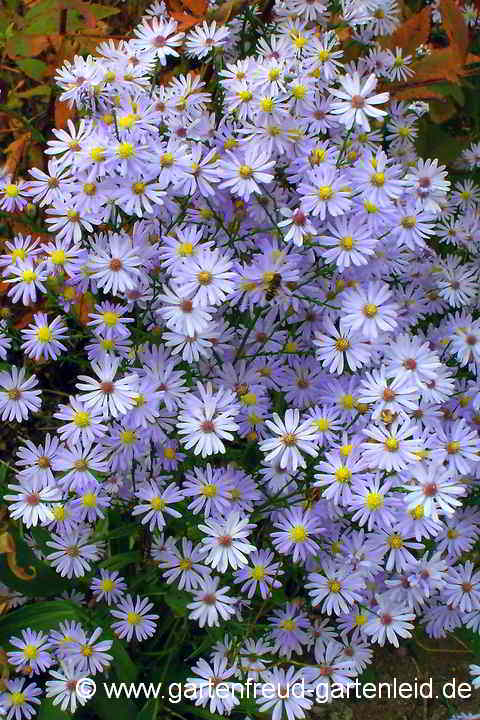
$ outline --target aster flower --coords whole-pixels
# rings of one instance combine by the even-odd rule
[[[92,579],[90,586],[97,602],[104,601],[109,605],[118,601],[123,598],[127,586],[123,578],[119,575],[118,571],[107,571],[103,569],[100,569],[100,577]]]
[[[44,526],[54,519],[52,503],[62,500],[61,490],[53,484],[49,484],[49,478],[44,479],[38,474],[23,476],[19,476],[19,484],[9,484],[7,488],[16,494],[7,494],[3,497],[11,504],[9,509],[12,519],[21,519],[27,528],[40,524]]]
[[[322,612],[338,615],[349,612],[353,604],[362,600],[361,592],[364,587],[364,581],[359,573],[352,573],[349,568],[332,562],[322,563],[324,575],[317,573],[311,573],[308,577],[309,582],[305,586],[310,592],[313,606],[318,605],[322,602]]]
[[[418,460],[416,453],[421,450],[421,444],[418,438],[416,428],[408,419],[401,421],[397,419],[387,428],[371,426],[362,431],[371,439],[362,443],[361,449],[365,463],[372,467],[376,467],[389,471],[394,470],[398,471],[404,469],[409,464]]]
[[[137,250],[132,244],[128,236],[110,233],[107,237],[103,248],[98,242],[89,258],[89,266],[91,267],[92,275],[98,286],[105,293],[111,292],[115,295],[134,289],[141,274],[140,267],[142,262]]]
[[[211,383],[204,385],[198,382],[197,387],[200,397],[193,395],[186,396],[183,405],[184,409],[179,413],[177,423],[178,433],[182,436],[181,440],[187,449],[194,448],[194,454],[204,457],[220,452],[226,452],[223,440],[233,440],[233,433],[239,428],[232,418],[238,413],[238,407],[234,394],[230,391],[221,386],[214,394]]]
[[[107,651],[111,649],[113,642],[110,640],[97,641],[102,633],[102,628],[97,627],[89,638],[85,634],[79,639],[73,641],[69,649],[69,659],[85,674],[93,675],[102,671],[110,665],[113,658]]]
[[[209,26],[205,20],[200,27],[198,26],[189,32],[186,41],[187,54],[194,57],[201,59],[205,57],[211,52],[224,46],[230,34],[229,28],[220,26],[218,28],[214,20]]]
[[[60,317],[55,317],[51,323],[48,322],[48,316],[44,313],[36,313],[33,317],[33,321],[28,328],[22,330],[22,336],[24,340],[22,344],[22,348],[28,356],[38,360],[42,358],[55,360],[61,352],[67,349],[61,341],[66,339],[67,334],[67,330]]]
[[[31,259],[21,260],[19,259],[16,264],[8,268],[9,272],[14,277],[7,277],[5,282],[13,284],[7,293],[13,303],[17,303],[21,299],[24,305],[34,304],[37,299],[37,292],[46,293],[46,289],[44,282],[47,276],[44,263],[34,265]]]
[[[41,406],[41,391],[31,389],[38,385],[38,380],[36,375],[32,375],[27,381],[25,378],[25,369],[12,366],[10,372],[6,371],[0,372],[0,410],[2,413],[1,419],[5,420],[21,422],[27,419],[30,413],[38,412]]]
[[[265,459],[267,462],[279,456],[280,466],[293,472],[297,471],[297,467],[305,468],[306,464],[300,451],[305,452],[309,455],[315,457],[317,453],[315,438],[315,431],[309,421],[300,423],[300,414],[298,409],[288,409],[285,414],[284,422],[277,413],[273,413],[273,421],[267,420],[265,425],[279,437],[263,440],[259,448],[266,453]]]
[[[340,120],[348,129],[357,124],[369,132],[370,128],[368,117],[379,118],[387,115],[387,112],[376,107],[387,102],[389,98],[389,93],[382,93],[371,96],[371,93],[375,90],[377,79],[374,74],[369,75],[362,83],[358,71],[350,75],[346,75],[339,79],[341,89],[330,88],[330,94],[339,99],[332,103],[331,112],[339,116]]]
[[[54,549],[54,552],[48,554],[46,559],[62,577],[72,578],[73,577],[81,577],[91,570],[91,563],[100,559],[101,555],[101,550],[98,544],[88,542],[90,538],[89,531],[76,530],[61,536],[52,533],[52,539],[46,542],[47,546]]]
[[[270,596],[272,590],[281,587],[281,582],[276,579],[285,573],[280,568],[280,563],[274,562],[274,554],[266,550],[256,551],[250,555],[249,561],[250,565],[237,571],[235,575],[234,583],[243,583],[241,588],[242,592],[248,593],[248,598],[252,598],[258,588],[263,599],[265,599]]]
[[[234,707],[239,704],[240,700],[236,695],[234,683],[228,680],[237,673],[237,668],[234,666],[227,668],[228,658],[215,658],[211,667],[203,658],[198,661],[197,665],[192,668],[192,672],[196,673],[196,677],[189,677],[187,680],[188,686],[192,688],[193,699],[196,706],[206,707],[208,704],[210,713],[229,714]],[[217,693],[217,685],[219,685],[222,691]]]
[[[406,607],[386,600],[387,599],[380,596],[377,598],[378,603],[365,626],[365,633],[371,638],[371,642],[375,642],[382,646],[387,641],[397,647],[399,646],[398,636],[402,638],[409,638],[413,634],[410,632],[414,627],[412,623],[416,616]]]
[[[10,637],[10,644],[19,649],[7,653],[9,663],[20,669],[23,668],[29,669],[34,674],[38,674],[47,670],[53,662],[48,650],[47,635],[41,632],[35,632],[30,629],[22,630],[22,639],[15,637]]]
[[[320,519],[309,511],[298,507],[294,507],[284,511],[274,523],[274,527],[279,528],[279,531],[271,533],[272,540],[276,549],[283,554],[293,554],[293,562],[305,562],[309,555],[316,555],[319,550],[319,545],[313,537],[318,535],[326,528],[322,528]]]
[[[57,429],[62,441],[66,441],[70,444],[76,445],[80,442],[85,445],[94,443],[106,433],[107,427],[102,422],[104,416],[101,408],[87,408],[85,404],[77,397],[71,396],[68,405],[64,404],[59,404],[57,412],[53,415],[56,419],[67,421]]]
[[[155,632],[159,616],[150,612],[153,606],[148,597],[141,598],[138,594],[134,599],[129,593],[127,596],[119,601],[115,609],[110,611],[112,616],[118,620],[112,624],[112,628],[119,638],[124,639],[129,643],[134,635],[137,641],[142,641],[149,637],[153,636]]]
[[[219,616],[223,620],[229,619],[235,612],[234,606],[235,600],[227,595],[230,586],[218,588],[220,580],[218,577],[213,578],[207,577],[204,582],[202,588],[197,590],[193,590],[194,601],[186,606],[191,611],[188,617],[199,622],[200,629],[207,625],[208,627],[219,626]]]
[[[309,213],[323,221],[327,216],[336,216],[341,215],[349,210],[351,206],[350,191],[346,189],[347,185],[344,175],[337,170],[335,166],[326,163],[308,171],[305,181],[299,184],[297,191],[301,198],[301,207],[302,211]]]
[[[0,707],[5,709],[7,720],[21,720],[24,716],[28,720],[37,713],[35,705],[40,705],[40,701],[39,697],[42,693],[41,689],[34,683],[27,683],[27,678],[18,678],[5,681],[5,690],[0,695]]]
[[[246,538],[255,525],[248,522],[248,518],[240,518],[240,514],[235,511],[228,514],[225,518],[207,519],[205,525],[201,524],[198,526],[201,531],[207,534],[207,537],[202,539],[201,554],[205,556],[204,562],[223,574],[230,565],[235,571],[248,563],[248,555],[256,550],[255,546],[248,542]]]
[[[295,688],[304,686],[304,677],[303,670],[291,666],[285,670],[280,668],[266,671],[262,673],[263,683],[259,684],[259,691],[255,695],[256,702],[260,713],[271,712],[273,720],[280,720],[285,712],[288,720],[301,719],[306,717],[313,704],[313,700],[305,694],[300,694]]]
[[[261,189],[258,183],[269,184],[273,181],[274,176],[269,170],[275,165],[275,161],[270,159],[265,153],[259,153],[257,149],[253,148],[249,148],[243,153],[236,154],[228,149],[225,153],[226,157],[221,159],[219,166],[219,170],[223,179],[219,188],[229,188],[231,192],[237,195],[245,200],[249,199],[252,193],[261,194]]]
[[[349,290],[342,297],[342,317],[344,326],[360,332],[369,340],[375,340],[381,332],[392,332],[397,325],[396,317],[398,312],[398,305],[389,301],[391,297],[391,292],[386,284],[378,281],[372,281],[365,287],[360,287]]]
[[[115,379],[120,363],[120,359],[107,357],[99,362],[92,362],[91,366],[98,379],[82,375],[78,375],[78,380],[83,381],[76,384],[77,389],[85,392],[79,397],[81,401],[87,408],[102,409],[104,420],[111,416],[115,418],[126,413],[134,407],[137,394],[136,388],[138,381],[137,374],[131,374],[119,379]]]
[[[173,544],[166,549],[155,554],[154,557],[159,566],[162,570],[162,573],[168,583],[177,582],[180,590],[184,589],[190,592],[197,589],[203,585],[205,577],[210,577],[210,569],[205,567],[202,562],[203,557],[199,547],[194,547],[192,542],[183,537],[181,551]]]
[[[149,524],[150,531],[153,531],[156,527],[161,530],[166,524],[164,513],[176,518],[181,517],[181,513],[169,506],[172,503],[180,502],[183,498],[183,494],[177,487],[175,483],[171,483],[161,490],[156,482],[150,480],[150,483],[146,483],[139,488],[136,494],[140,501],[145,501],[134,507],[132,513],[134,516],[143,515],[141,520],[142,524]]]
[[[52,702],[54,706],[60,705],[62,711],[68,711],[74,714],[77,708],[77,701],[80,706],[84,706],[89,699],[82,694],[77,692],[77,682],[85,678],[84,672],[79,670],[71,660],[62,660],[59,670],[50,670],[50,679],[46,681],[46,697],[53,698]]]

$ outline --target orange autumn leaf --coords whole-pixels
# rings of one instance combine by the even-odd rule
[[[427,85],[400,88],[397,90],[394,88],[390,90],[391,97],[396,100],[425,100],[423,101],[432,100],[441,100],[445,97],[441,93],[435,92],[434,87]]]
[[[75,118],[75,112],[73,108],[70,108],[69,104],[61,101],[57,99],[55,102],[54,115],[55,127],[58,129],[64,129],[67,125],[67,120]]]
[[[458,83],[464,71],[463,59],[457,47],[453,44],[448,47],[435,50],[411,66],[415,71],[413,82],[408,84],[411,85],[421,84],[435,81],[440,82],[445,81],[449,81],[453,83]]]
[[[39,309],[37,308],[29,308],[23,312],[18,319],[14,322],[13,327],[19,330],[23,329],[32,322],[34,313]]]
[[[427,43],[430,34],[431,24],[431,10],[428,6],[418,13],[414,14],[407,20],[402,23],[393,35],[386,38],[382,38],[382,45],[387,48],[393,50],[397,47],[403,48],[403,55],[413,54],[418,46]]]
[[[167,0],[167,6],[171,15],[178,23],[178,29],[182,31],[187,30],[205,19],[208,6],[208,0]]]
[[[79,323],[84,326],[86,326],[90,319],[89,315],[93,311],[94,305],[93,296],[88,292],[82,294],[78,301],[75,303],[73,307],[78,319]]]
[[[465,22],[460,8],[455,4],[454,0],[440,0],[439,8],[442,18],[442,25],[448,37],[450,45],[455,45],[463,60],[467,53],[469,42],[469,35],[468,28]]]
[[[18,166],[22,159],[26,150],[27,145],[31,137],[31,133],[29,132],[23,134],[16,140],[9,144],[5,150],[7,158],[4,168],[7,174],[14,175]]]

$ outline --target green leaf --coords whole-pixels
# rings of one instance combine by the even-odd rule
[[[52,88],[49,84],[42,84],[28,90],[14,93],[15,98],[22,98],[27,99],[33,97],[37,97],[42,96],[47,97],[51,96]],[[20,65],[21,61],[17,60],[17,65]]]
[[[27,58],[23,59],[17,59],[16,62],[17,66],[29,77],[35,80],[41,80],[44,76],[47,69],[47,65],[43,61],[33,58]],[[49,91],[50,94],[50,88]]]
[[[71,714],[61,710],[59,706],[53,705],[53,701],[49,699],[42,699],[42,701],[37,715],[35,716],[36,720],[71,720]]]
[[[142,554],[138,551],[129,551],[131,552],[122,553],[118,554],[99,563],[97,567],[113,570],[118,570],[130,564],[139,563],[142,559]]]
[[[89,702],[89,707],[95,711],[94,716],[105,720],[131,720],[137,716],[137,709],[136,705],[125,697],[117,700],[114,696],[110,698],[106,694],[102,679],[96,683],[97,687],[95,695]]]
[[[89,8],[93,15],[98,19],[102,19],[119,13],[121,8],[109,7],[94,3],[90,3]]]
[[[70,588],[71,584],[68,579],[63,578],[43,561],[38,559],[15,527],[9,531],[15,543],[16,551],[16,564],[30,574],[34,568],[35,574],[32,580],[23,580],[12,572],[4,560],[0,564],[0,581],[4,583],[9,587],[20,592],[24,595],[32,597],[50,597],[54,595],[59,595]]]
[[[142,709],[137,715],[136,720],[156,720],[158,715],[159,703],[158,699],[152,699],[146,703]]]
[[[187,606],[190,601],[191,603],[191,596],[185,592],[181,591],[174,587],[170,587],[165,594],[164,599],[167,604],[178,617],[184,617],[187,613]]]
[[[88,621],[88,615],[83,608],[77,606],[70,602],[57,600],[37,603],[25,606],[13,611],[4,616],[0,625],[0,646],[7,644],[10,637],[17,634],[22,630],[29,627],[37,631],[41,630],[46,631],[56,627],[61,622],[67,620],[75,620],[79,622],[84,622]]]

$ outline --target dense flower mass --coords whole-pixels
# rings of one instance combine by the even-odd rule
[[[143,649],[168,667],[172,652],[188,665],[195,704],[216,714],[247,715],[233,687],[249,678],[280,687],[275,697],[257,696],[257,710],[277,720],[303,718],[315,701],[315,687],[328,696],[332,682],[347,686],[373,661],[375,646],[399,645],[420,626],[435,639],[460,626],[480,628],[480,573],[467,553],[479,538],[478,483],[480,479],[480,191],[471,179],[453,185],[443,164],[417,156],[414,142],[422,106],[389,100],[388,83],[412,75],[412,57],[379,49],[375,37],[392,33],[400,21],[395,1],[341,2],[341,23],[364,51],[354,60],[346,59],[331,6],[322,1],[277,0],[272,24],[263,25],[252,8],[226,22],[205,22],[183,34],[161,1],[150,7],[129,41],[101,43],[97,55],[66,62],[56,75],[61,97],[82,115],[48,140],[46,172],[34,168],[28,181],[2,178],[0,208],[11,213],[33,204],[48,226],[48,241],[18,234],[5,243],[0,268],[9,302],[34,308],[20,333],[5,320],[0,329],[0,418],[37,429],[30,440],[20,430],[5,497],[12,520],[24,523],[25,545],[70,591],[63,598],[72,612],[58,626],[26,627],[9,638],[8,659],[14,670],[0,698],[8,720],[34,716],[42,695],[73,713],[87,702],[77,690],[78,679],[112,671],[126,644],[140,666]],[[158,84],[159,72],[182,57],[206,64],[212,72],[177,73],[167,84]],[[301,698],[282,696],[283,684],[303,681],[308,692]],[[462,156],[465,170],[479,168],[480,148],[475,144]],[[10,609],[27,601],[15,588],[1,587]],[[211,679],[229,688],[227,695],[205,691]],[[48,368],[60,368],[53,391],[46,381]]]

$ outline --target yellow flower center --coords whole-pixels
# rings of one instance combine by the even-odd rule
[[[385,448],[390,451],[394,451],[398,449],[399,445],[398,441],[395,437],[391,436],[390,437],[389,436],[384,444]]]
[[[120,438],[121,436],[121,441],[126,445],[131,445],[135,443],[136,439],[136,435],[135,431],[131,430],[126,430],[121,433]]]
[[[105,148],[101,146],[98,146],[91,149],[90,154],[91,159],[95,162],[103,162],[105,159]]]
[[[369,492],[365,499],[365,506],[370,510],[375,511],[383,507],[384,503],[384,496],[377,492]]]
[[[34,282],[37,276],[35,272],[35,271],[28,269],[23,272],[22,278],[23,277],[23,282],[29,283]]]
[[[55,265],[62,265],[65,263],[66,259],[66,254],[64,250],[62,249],[57,249],[59,250],[54,250],[50,255],[51,262]]]
[[[336,479],[339,483],[343,484],[347,483],[350,479],[352,474],[349,468],[343,465],[336,469],[335,474]]]
[[[291,540],[298,543],[304,542],[308,536],[308,531],[304,526],[300,525],[296,525],[289,531],[289,535]]]
[[[141,615],[135,612],[129,612],[127,616],[127,622],[132,625],[136,625],[140,623],[142,619]]]
[[[51,340],[53,336],[51,331],[49,327],[47,326],[45,327],[41,327],[37,329],[36,336],[38,341],[43,343],[47,342]]]
[[[24,693],[20,692],[14,692],[10,694],[10,701],[13,707],[14,706],[18,706],[23,705],[25,701],[25,697]]]
[[[124,142],[119,144],[116,150],[117,155],[122,159],[126,159],[135,155],[135,149],[132,143]]]
[[[265,567],[261,565],[256,565],[251,571],[251,575],[252,579],[258,581],[262,580],[265,576]]]
[[[319,418],[321,419],[314,420],[312,424],[313,424],[316,429],[321,432],[324,432],[328,430],[330,426],[328,419],[324,418]]]
[[[106,592],[110,592],[114,589],[115,585],[113,581],[113,580],[107,578],[102,581],[100,585],[101,589]]]
[[[97,497],[94,493],[90,492],[83,494],[83,504],[85,507],[94,508],[97,506]]]
[[[208,498],[212,498],[216,496],[217,494],[217,488],[215,484],[211,483],[207,483],[203,486],[202,490],[202,494]]]
[[[403,540],[401,536],[397,534],[394,534],[388,538],[388,545],[393,549],[401,549],[403,546]]]
[[[251,177],[252,173],[253,175],[253,170],[250,166],[246,165],[241,165],[239,169],[239,174],[241,177],[245,179]]]
[[[166,505],[166,503],[164,499],[158,496],[154,496],[150,501],[150,503],[152,507],[155,511],[160,511],[164,509]]]
[[[327,200],[331,199],[334,193],[332,187],[328,185],[323,185],[325,186],[320,186],[317,191],[317,193],[318,197],[322,200]]]
[[[107,311],[103,313],[103,323],[109,327],[114,327],[117,323],[119,317],[118,314],[112,311]]]
[[[329,580],[328,583],[328,587],[331,592],[336,593],[340,592],[341,588],[341,583],[337,580]]]
[[[367,303],[363,308],[363,312],[366,317],[370,318],[374,317],[377,313],[378,312],[378,308],[375,304],[371,303]]]
[[[37,647],[31,644],[27,644],[29,645],[26,645],[23,651],[25,658],[30,659],[28,660],[35,659],[37,656]]]
[[[292,631],[296,629],[296,621],[292,619],[286,619],[281,622],[280,627],[285,630],[290,631]]]
[[[347,350],[350,346],[348,339],[341,337],[336,341],[335,345],[336,349],[340,352],[343,352]]]

